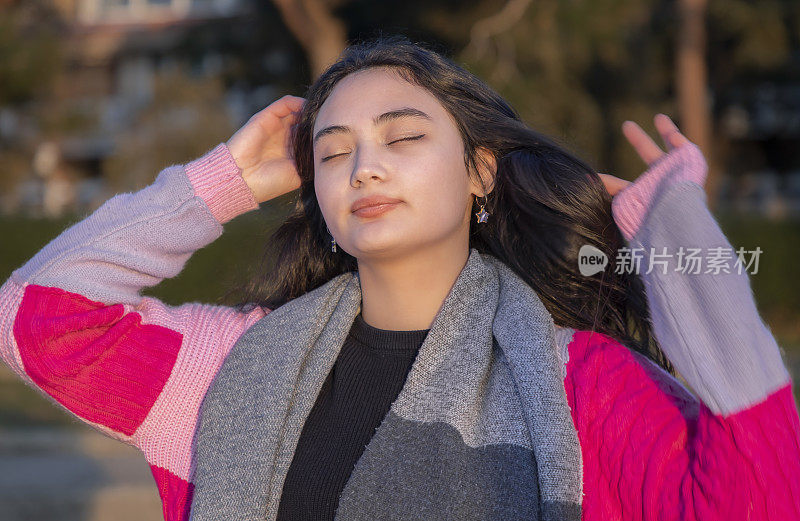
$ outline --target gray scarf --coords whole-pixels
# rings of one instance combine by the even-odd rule
[[[356,464],[339,500],[336,521],[407,519],[430,520],[580,520],[582,493],[582,454],[563,385],[563,363],[556,345],[556,326],[534,290],[496,257],[473,250],[433,322],[401,391]],[[348,272],[270,312],[244,333],[231,350],[204,398],[195,439],[191,520],[275,520],[283,485],[305,421],[361,307],[361,286],[357,272]]]

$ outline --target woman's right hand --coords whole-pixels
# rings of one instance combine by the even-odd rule
[[[257,202],[262,203],[298,188],[301,184],[292,152],[289,147],[290,129],[305,101],[302,97],[285,95],[251,117],[226,143],[237,165],[241,169],[243,178],[251,189]]]

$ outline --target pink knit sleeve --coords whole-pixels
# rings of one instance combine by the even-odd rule
[[[680,382],[647,358],[602,333],[577,330],[570,343],[565,388],[582,449],[584,485],[583,520],[691,520],[800,520],[800,424],[790,382],[749,408],[729,415],[717,414],[696,398]]]
[[[671,186],[686,182],[702,186],[707,176],[707,166],[699,148],[691,142],[674,149],[654,162],[636,180],[614,196],[612,200],[612,207],[615,221],[625,238],[630,241],[639,231],[655,203],[657,198],[667,191]]]
[[[192,437],[202,399],[219,367],[239,336],[270,310],[256,306],[247,313],[224,306],[190,303],[172,307],[155,298],[142,296],[140,291],[180,272],[191,255],[223,234],[223,223],[258,206],[226,146],[222,143],[202,157],[187,164],[165,167],[150,185],[137,192],[117,194],[83,220],[69,227],[11,275],[0,289],[0,357],[22,380],[79,420],[109,436],[141,449],[152,468],[167,512],[188,504],[191,495],[190,474]]]

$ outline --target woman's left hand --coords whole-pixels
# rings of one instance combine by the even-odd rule
[[[649,166],[675,148],[690,142],[679,130],[672,120],[667,115],[659,113],[654,118],[654,123],[666,146],[667,152],[663,151],[638,124],[632,121],[625,121],[622,126],[623,133],[645,163]],[[607,174],[598,173],[607,190],[612,197],[632,183],[632,182]]]

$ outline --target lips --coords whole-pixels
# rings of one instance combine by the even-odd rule
[[[389,204],[403,202],[399,199],[380,195],[373,195],[361,198],[355,201],[351,207],[351,212],[355,212],[362,208],[363,208],[385,204]]]

